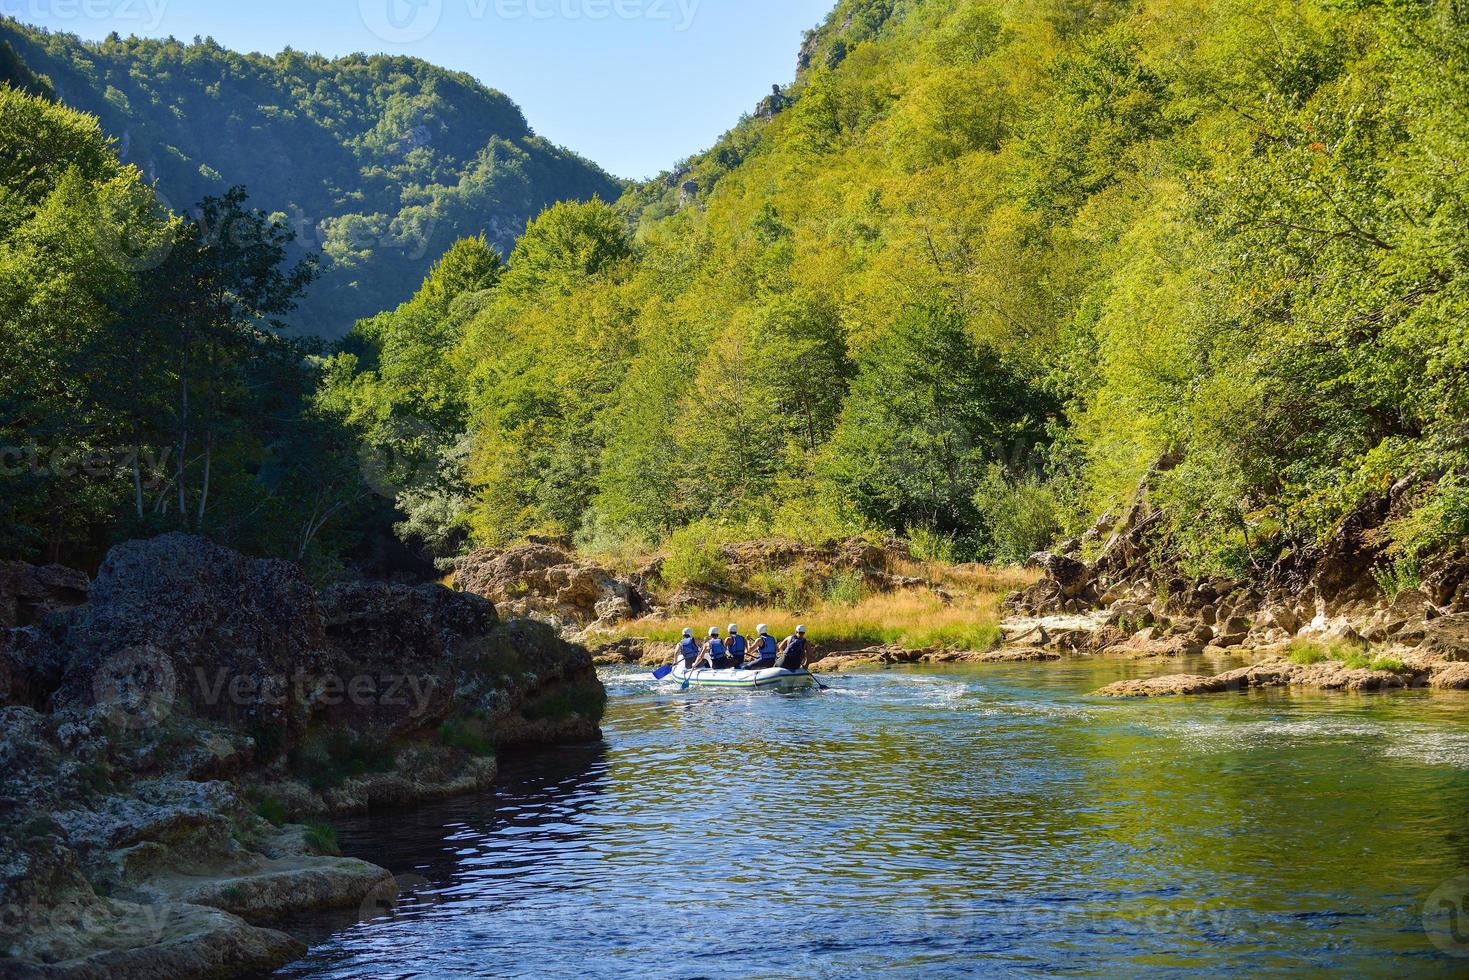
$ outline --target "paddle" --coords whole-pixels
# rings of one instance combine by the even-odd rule
[[[652,675],[655,680],[660,681],[664,680],[672,674],[674,670],[673,665],[666,665],[653,671]]]

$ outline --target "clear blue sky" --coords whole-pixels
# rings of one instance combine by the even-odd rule
[[[97,40],[112,32],[184,39],[208,35],[230,49],[275,53],[287,46],[335,57],[357,51],[407,54],[470,73],[519,102],[537,133],[586,155],[620,177],[649,177],[710,144],[769,92],[771,84],[791,81],[803,30],[817,25],[836,0],[0,0],[0,11],[28,23]]]

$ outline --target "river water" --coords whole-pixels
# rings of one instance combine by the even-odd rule
[[[633,671],[610,672],[606,743],[509,760],[495,793],[341,827],[344,852],[390,867],[404,885],[399,904],[296,926],[314,949],[278,976],[295,978],[500,976],[841,977],[881,970],[901,975],[1242,976],[1246,975],[1469,976],[1469,911],[1469,823],[1469,697],[1417,692],[1367,696],[1264,693],[1184,700],[1105,702],[1088,694],[1111,680],[1181,668],[1082,660],[1052,664],[903,669],[838,677],[831,692],[805,695],[694,693],[659,690]]]

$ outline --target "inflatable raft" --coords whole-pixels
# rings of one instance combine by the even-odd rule
[[[815,686],[815,680],[810,671],[804,669],[795,671],[777,668],[756,671],[746,670],[723,670],[703,669],[689,671],[680,663],[668,678],[669,682],[681,684],[694,688],[737,690],[766,690],[789,691],[803,690]]]

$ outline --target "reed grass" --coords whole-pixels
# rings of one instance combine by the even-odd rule
[[[753,636],[758,624],[767,624],[773,634],[782,637],[790,634],[798,624],[806,624],[813,642],[900,646],[906,649],[937,649],[980,651],[992,650],[1000,642],[1001,598],[1028,580],[1006,571],[980,570],[976,567],[956,574],[950,566],[942,580],[930,580],[940,587],[954,587],[962,580],[967,588],[962,592],[954,591],[950,604],[926,588],[863,595],[855,600],[843,593],[814,603],[799,611],[771,605],[726,606],[687,611],[673,618],[641,620],[626,624],[612,638],[638,637],[654,642],[676,643],[687,626],[701,639],[711,625],[724,631],[729,623],[737,623],[747,636]]]

